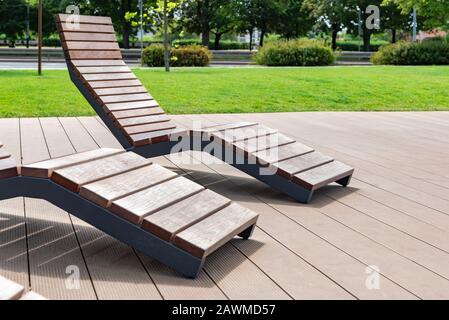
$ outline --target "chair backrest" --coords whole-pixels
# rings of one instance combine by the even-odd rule
[[[71,79],[125,148],[133,146],[140,146],[167,140],[176,126],[164,112],[124,61],[117,41],[111,18],[105,17],[60,14],[55,17]]]

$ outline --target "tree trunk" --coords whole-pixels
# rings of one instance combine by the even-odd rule
[[[210,30],[208,24],[203,24],[202,29],[202,45],[206,47],[210,46],[209,45],[210,39]]]
[[[371,47],[370,43],[371,39],[371,31],[364,29],[363,36],[363,47],[364,51],[371,51]]]
[[[167,13],[168,5],[168,0],[164,0],[164,13],[163,11],[164,17],[164,58],[165,68],[166,72],[170,72],[170,50],[169,46],[168,29],[168,11]]]
[[[262,47],[264,46],[264,39],[266,34],[266,30],[261,30],[261,33],[259,46]]]
[[[127,11],[128,12],[130,8],[130,5],[129,0],[122,0],[121,3],[121,21],[123,29],[123,46],[125,49],[129,49],[130,45],[130,29],[131,27],[129,22],[128,22],[125,17]]]
[[[253,29],[251,29],[249,33],[250,37],[249,49],[250,51],[251,52],[253,48]]]
[[[219,50],[220,48],[220,43],[222,35],[221,33],[216,33],[215,36],[214,46],[214,50]]]
[[[339,31],[335,29],[333,29],[332,32],[332,49],[335,50],[337,49],[337,41],[338,33]]]
[[[392,38],[391,43],[396,43],[397,41],[397,30],[395,29],[391,29]]]

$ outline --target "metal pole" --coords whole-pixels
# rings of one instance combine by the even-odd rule
[[[170,58],[168,32],[168,5],[167,0],[164,0],[164,13],[163,11],[164,17],[164,47],[165,51],[164,55],[165,67],[166,72],[170,72]]]
[[[417,29],[418,25],[417,18],[417,11],[415,6],[413,9],[413,42],[416,42],[417,40]]]
[[[358,11],[358,36],[360,41],[362,38],[362,31],[363,33],[362,26],[362,15],[361,8],[359,7],[357,7]],[[359,40],[359,53],[361,50],[361,44]]]
[[[38,74],[42,76],[42,47],[43,43],[42,26],[42,22],[43,18],[42,16],[43,12],[42,4],[42,0],[39,0],[38,15]]]
[[[143,52],[144,48],[143,41],[144,32],[143,23],[143,0],[139,0],[140,16],[140,32],[141,52],[141,59],[143,56]]]

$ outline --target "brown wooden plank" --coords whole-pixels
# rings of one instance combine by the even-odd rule
[[[250,210],[233,202],[231,205],[218,212],[180,233],[175,236],[174,241],[175,245],[197,257],[202,258],[209,255],[234,237],[253,225],[257,222],[258,215]]]
[[[154,115],[152,116],[148,116],[132,118],[123,119],[117,120],[117,122],[121,127],[138,126],[136,125],[151,124],[165,122],[166,122],[170,121],[170,117],[166,115]]]
[[[99,96],[112,96],[123,95],[132,94],[147,93],[147,89],[146,88],[142,86],[137,86],[139,87],[125,87],[117,88],[99,89],[95,90],[95,93]]]
[[[117,111],[113,111],[111,114],[112,117],[117,120],[124,119],[134,119],[140,117],[152,116],[165,114],[164,110],[159,107],[155,107],[153,108],[135,109],[131,110]]]
[[[94,33],[103,33],[116,34],[112,25],[91,24],[85,23],[76,24],[66,23],[59,23],[58,26],[59,30],[63,32],[73,32]]]
[[[68,42],[63,42],[62,44],[65,50],[89,50],[93,51],[102,50],[116,51],[120,50],[120,49],[117,42],[96,42],[66,41]]]
[[[292,179],[293,182],[309,190],[315,190],[320,188],[332,182],[337,181],[353,174],[354,169],[338,161],[334,161],[330,163],[301,173],[294,176]]]
[[[62,32],[64,33],[60,33],[62,41],[85,41],[106,42],[116,42],[117,40],[115,34],[99,33],[94,33],[72,32]]]
[[[96,59],[122,59],[122,56],[121,51],[88,51],[86,50],[82,51],[70,50],[72,51],[68,51],[68,55],[71,60],[76,59],[85,59],[89,60]]]
[[[155,212],[180,201],[205,189],[204,187],[183,177],[179,177],[147,189],[146,189],[124,198],[114,201],[111,206],[111,211],[135,224],[141,224],[144,218]]]
[[[92,67],[111,66],[126,66],[125,62],[122,60],[71,60],[71,63],[76,67]]]
[[[1,150],[0,151],[0,160],[10,158],[11,156],[11,155],[7,150],[3,149]]]
[[[87,74],[118,73],[128,73],[132,71],[126,66],[104,66],[102,67],[79,67],[77,68],[78,72],[79,72],[84,75]]]
[[[313,152],[304,155],[277,163],[273,164],[272,166],[277,169],[277,174],[286,178],[291,179],[295,175],[300,173],[323,165],[335,161],[332,157],[324,155],[318,152]]]
[[[19,173],[19,169],[18,169],[16,161],[11,158],[8,158],[0,160],[0,179],[5,179],[17,176]]]
[[[149,100],[153,100],[153,98],[150,94],[146,93],[142,93],[140,94],[130,94],[124,95],[104,96],[100,97],[101,101],[106,104],[111,103],[131,102],[144,101]]]
[[[226,130],[242,128],[249,127],[256,125],[257,125],[257,123],[249,122],[241,122],[237,123],[233,123],[223,124],[211,126],[207,126],[203,128],[206,131],[211,132],[222,131]]]
[[[177,233],[181,232],[193,225],[208,217],[214,213],[221,210],[230,204],[232,201],[210,190],[205,190],[201,192],[173,205],[155,213],[145,218],[142,224],[142,228],[154,234],[167,241],[171,241]]]
[[[256,125],[242,128],[228,130],[212,133],[213,136],[218,138],[226,142],[231,143],[253,138],[258,137],[269,135],[277,133],[277,130],[269,128],[265,126],[261,125]]]
[[[88,83],[91,88],[94,89],[116,88],[123,87],[138,86],[142,86],[142,84],[139,79],[135,79],[133,80],[125,80],[105,81],[98,81],[94,82],[94,81]]]
[[[96,149],[94,150],[54,159],[22,166],[21,174],[24,176],[46,178],[50,178],[54,170],[62,169],[66,167],[85,163],[91,161],[100,159],[114,155],[120,154],[125,152],[124,150],[104,148],[105,149]]]
[[[81,187],[80,194],[83,197],[103,207],[109,207],[112,203],[114,201],[155,185],[174,178],[178,175],[177,174],[158,165],[154,164],[121,174],[86,185]]]
[[[150,161],[133,153],[128,152],[97,160],[91,161],[86,163],[60,169],[54,171],[52,175],[51,179],[62,186],[74,192],[79,192],[81,186],[90,183],[117,175],[129,171],[145,166],[151,163]]]
[[[271,148],[285,145],[290,144],[296,141],[282,134],[274,134],[272,135],[262,137],[254,138],[238,142],[234,144],[238,150],[246,152],[251,153]]]
[[[71,14],[58,14],[56,17],[56,21],[59,22],[63,23],[69,21],[69,22],[73,21],[74,17],[75,17],[77,22],[81,23],[100,24],[112,25],[112,21],[110,17],[101,16],[97,16],[77,15],[75,16]]]
[[[260,151],[253,154],[253,156],[257,157],[258,162],[263,165],[274,163],[286,160],[309,153],[314,151],[314,149],[297,142],[295,143],[273,148]]]
[[[165,130],[163,131],[142,133],[140,134],[130,135],[130,138],[134,146],[139,146],[157,143],[168,141],[170,140],[170,136],[174,133],[174,130]]]
[[[132,102],[117,103],[111,104],[106,104],[105,107],[106,112],[122,111],[127,110],[137,109],[148,108],[157,107],[160,105],[154,100],[146,100],[148,101]]]
[[[115,73],[95,74],[89,74],[83,75],[83,77],[87,82],[98,81],[103,81],[124,80],[133,80],[137,79],[135,75],[133,73],[129,72],[127,73]]]
[[[163,123],[158,123],[139,125],[127,127],[123,128],[124,131],[129,135],[151,132],[163,131],[176,128],[176,124],[172,122],[161,122]]]

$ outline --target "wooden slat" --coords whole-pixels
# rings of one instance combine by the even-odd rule
[[[89,51],[85,50],[81,51],[72,50],[67,52],[68,55],[71,60],[76,59],[80,59],[80,60],[84,59],[88,60],[99,59],[122,59],[122,56],[121,51]]]
[[[112,21],[110,17],[95,16],[79,15],[73,16],[75,15],[67,14],[58,14],[56,18],[57,22],[59,22],[63,23],[69,21],[69,22],[74,20],[74,16],[79,23],[102,24],[111,25],[112,25]]]
[[[258,215],[250,210],[232,202],[231,205],[216,213],[175,236],[174,243],[175,245],[197,257],[202,258],[210,254],[230,240],[257,222]]]
[[[0,151],[0,160],[10,158],[11,156],[11,154],[4,149],[3,149],[1,150]]]
[[[94,33],[72,32],[62,32],[64,33],[60,33],[62,41],[85,41],[106,42],[113,42],[117,41],[115,34],[99,33]]]
[[[126,66],[125,62],[122,60],[71,60],[70,62],[76,67],[92,67],[111,66]]]
[[[212,134],[212,135],[221,139],[224,141],[231,143],[253,138],[258,137],[269,135],[277,133],[277,130],[269,128],[265,126],[259,125],[255,125],[253,126],[236,129],[222,131]]]
[[[117,120],[117,123],[122,127],[126,127],[139,125],[157,123],[165,122],[170,121],[170,117],[166,115],[156,115],[152,116],[148,116],[132,118],[123,119]]]
[[[301,156],[273,164],[273,167],[277,169],[277,174],[286,178],[291,179],[295,175],[300,173],[323,165],[331,162],[335,159],[329,156],[326,156],[318,152],[313,152]]]
[[[68,32],[99,33],[103,33],[116,34],[112,25],[91,24],[85,23],[76,24],[66,23],[59,23],[58,26],[59,30],[60,30],[64,32]]]
[[[132,102],[118,103],[110,104],[106,104],[105,107],[106,112],[122,111],[127,110],[137,109],[148,108],[157,107],[160,105],[154,100],[147,100],[149,101]]]
[[[81,153],[74,154],[72,155],[31,164],[22,166],[21,174],[24,176],[46,178],[50,178],[54,170],[62,169],[66,167],[85,163],[91,161],[100,159],[114,155],[124,153],[124,150],[103,148],[105,149],[98,149]]]
[[[157,143],[169,141],[170,140],[170,136],[176,131],[174,130],[163,130],[165,131],[161,131],[146,133],[137,134],[133,135],[130,135],[130,138],[134,146],[139,146]]]
[[[217,125],[204,127],[203,129],[208,132],[224,131],[225,130],[235,129],[249,127],[256,125],[257,125],[257,123],[249,122],[242,122],[238,123],[232,123]]]
[[[117,120],[124,119],[134,119],[140,117],[152,116],[165,114],[164,110],[159,107],[153,107],[155,108],[134,109],[132,110],[114,111],[111,114],[112,117]]]
[[[83,197],[104,207],[109,207],[113,201],[150,187],[157,184],[176,177],[177,174],[158,165],[154,164],[150,165],[105,179],[83,186],[80,190],[80,195]]]
[[[24,289],[24,287],[18,284],[0,276],[0,301],[3,300],[17,300],[22,296]]]
[[[105,66],[101,67],[78,67],[77,70],[82,74],[87,74],[116,73],[122,73],[131,72],[131,70],[126,66]]]
[[[243,141],[235,143],[236,149],[250,153],[258,151],[264,150],[275,147],[285,145],[296,142],[294,140],[281,134],[275,134],[268,136],[250,139]]]
[[[106,81],[93,81],[88,83],[91,88],[93,89],[97,89],[116,88],[123,87],[138,86],[142,86],[142,84],[139,79],[136,79],[132,80],[126,80]]]
[[[155,212],[182,200],[205,189],[203,187],[183,177],[179,177],[128,196],[113,202],[111,207],[111,211],[128,220],[133,223],[140,225],[145,217]]]
[[[177,233],[181,232],[191,226],[208,217],[214,213],[228,206],[231,202],[230,200],[216,193],[209,190],[205,190],[197,194],[171,206],[155,213],[145,218],[142,224],[142,228],[154,234],[167,241],[171,241]]]
[[[176,125],[172,122],[164,122],[160,123],[157,123],[140,125],[123,128],[124,131],[129,135],[144,133],[151,132],[163,131],[176,128]]]
[[[309,190],[315,190],[320,188],[332,182],[337,181],[346,177],[350,175],[354,172],[354,169],[342,163],[337,161],[333,161],[333,162],[299,174],[294,176],[291,180],[296,183]]]
[[[142,93],[140,94],[132,94],[122,95],[106,96],[100,97],[101,101],[106,104],[111,103],[132,102],[142,101],[149,100],[153,100],[153,98],[150,94],[146,93]]]
[[[314,149],[297,142],[295,143],[273,148],[257,152],[252,155],[258,158],[257,159],[260,164],[265,165],[270,163],[274,163],[290,159],[299,156],[309,153],[314,151]]]
[[[102,89],[98,89],[95,91],[98,96],[112,96],[123,95],[132,94],[147,93],[147,89],[146,88],[142,86],[137,86],[139,87],[126,87],[116,88]]]
[[[94,81],[102,81],[123,80],[135,80],[136,78],[134,74],[130,72],[126,73],[115,73],[95,74],[91,74],[83,75],[84,80],[89,82]]]
[[[120,50],[120,49],[117,42],[91,42],[71,41],[66,41],[68,42],[63,42],[62,44],[65,50],[89,50],[93,51],[102,50],[109,50],[116,51]]]
[[[24,295],[20,298],[20,300],[29,301],[40,301],[47,300],[46,298],[32,291],[30,291]]]
[[[133,153],[124,153],[101,159],[61,169],[55,170],[51,178],[55,182],[74,192],[79,192],[81,186],[103,179],[107,178],[145,166],[151,163],[150,161],[139,156]]]
[[[14,177],[18,175],[19,174],[19,170],[17,166],[17,164],[12,158],[8,158],[6,159],[0,160],[0,179],[4,179]]]

